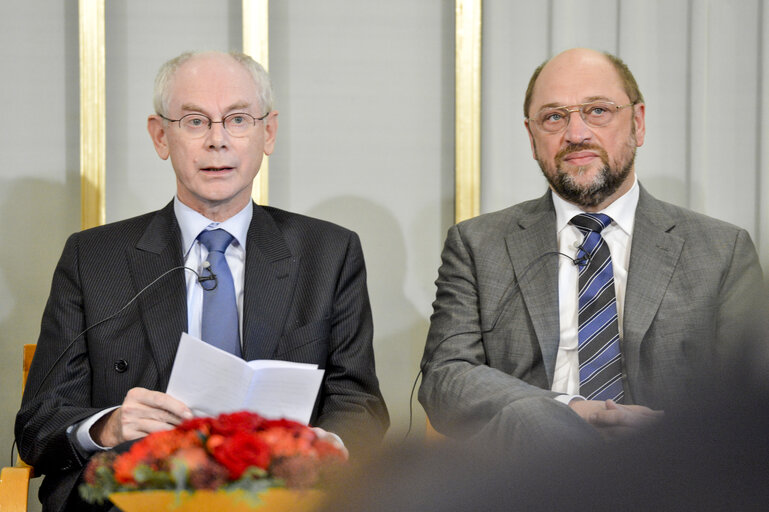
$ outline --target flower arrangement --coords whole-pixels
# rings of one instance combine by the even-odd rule
[[[238,412],[211,418],[196,418],[183,423],[173,430],[152,433],[132,445],[128,451],[121,454],[109,451],[96,454],[88,464],[79,491],[84,500],[90,503],[103,503],[115,492],[165,489],[180,491],[205,490],[246,491],[258,502],[257,493],[273,487],[306,488],[314,486],[347,459],[346,455],[335,445],[318,437],[310,427],[290,420],[269,420],[250,412]]]

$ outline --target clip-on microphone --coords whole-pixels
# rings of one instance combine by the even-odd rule
[[[204,261],[202,264],[203,270],[208,272],[208,275],[204,276],[202,274],[198,274],[198,282],[205,291],[210,291],[215,290],[218,286],[218,280],[216,275],[211,271],[210,266],[211,268],[210,262]],[[210,288],[205,287],[202,282],[214,280],[214,286]]]

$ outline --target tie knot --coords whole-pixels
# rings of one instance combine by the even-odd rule
[[[215,229],[213,230],[204,230],[199,234],[198,239],[208,250],[210,252],[217,252],[224,253],[226,249],[233,239],[233,236],[225,230],[221,229]]]
[[[575,216],[571,219],[571,223],[584,231],[585,230],[599,233],[611,223],[612,219],[608,216],[604,214],[583,213]]]

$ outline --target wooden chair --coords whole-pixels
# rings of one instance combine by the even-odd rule
[[[4,467],[0,473],[0,510],[3,512],[26,512],[28,508],[29,483],[34,474],[33,468],[26,464],[18,457],[16,466],[10,467]],[[22,392],[26,383],[28,373],[34,355],[36,344],[24,344],[23,361]]]

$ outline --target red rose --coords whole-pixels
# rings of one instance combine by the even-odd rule
[[[207,448],[214,458],[228,470],[231,479],[236,480],[241,477],[244,471],[250,467],[258,467],[266,470],[269,466],[271,461],[270,446],[253,433],[240,431],[235,433],[228,437],[217,435],[210,436],[207,442]]]
[[[211,426],[213,422],[213,418],[207,417],[198,417],[182,422],[177,428],[177,430],[189,431],[196,430],[204,433],[208,433],[211,429]]]
[[[306,425],[292,420],[284,419],[277,419],[275,420],[264,420],[261,428],[265,430],[267,429],[276,428],[295,431],[306,431],[313,432],[310,427]]]
[[[226,436],[230,436],[240,431],[257,431],[265,421],[264,418],[254,413],[245,411],[228,414],[222,414],[212,420],[211,427],[212,434],[220,434]]]

